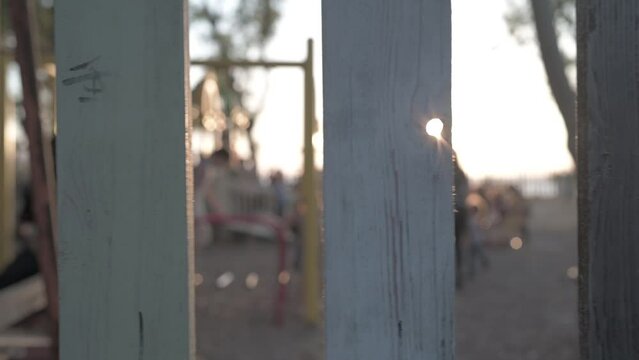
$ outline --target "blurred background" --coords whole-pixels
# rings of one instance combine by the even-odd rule
[[[324,359],[321,290],[321,178],[323,161],[321,0],[191,0],[189,4],[192,106],[192,151],[195,189],[197,358],[203,359]],[[492,1],[452,0],[453,32],[453,144],[457,161],[455,188],[457,274],[456,343],[458,359],[577,359],[576,194],[572,146],[575,78],[574,0],[496,0]],[[1,1],[2,107],[0,263],[0,358],[45,358],[49,344],[46,299],[36,251],[28,136],[24,130],[26,102],[23,97],[25,81],[15,56],[17,31],[5,0]],[[27,0],[30,37],[33,43],[35,81],[38,91],[38,109],[46,146],[52,153],[55,136],[55,65],[53,49],[53,0]]]

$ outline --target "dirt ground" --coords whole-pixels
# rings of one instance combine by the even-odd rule
[[[567,276],[568,269],[576,264],[576,218],[574,201],[554,200],[533,202],[530,224],[531,234],[520,251],[505,247],[488,248],[490,267],[481,271],[458,292],[456,307],[456,326],[457,360],[534,360],[538,359],[577,360],[577,284]],[[196,250],[196,270],[202,282],[196,289],[196,310],[198,359],[243,360],[308,360],[323,359],[323,327],[314,328],[305,324],[301,316],[301,291],[299,274],[292,272],[289,285],[284,326],[278,327],[273,322],[277,280],[277,248],[275,244],[263,241],[247,240],[241,242],[217,244]],[[246,285],[254,285],[255,273],[259,279],[255,288]]]
[[[316,360],[323,359],[323,328],[309,326],[303,320],[301,308],[302,300],[300,274],[291,269],[293,261],[289,261],[290,280],[288,284],[283,325],[279,326],[275,324],[275,305],[277,293],[277,244],[261,240],[245,240],[237,243],[227,242],[196,250],[196,272],[202,276],[202,284],[196,287],[196,323],[198,360],[255,360],[278,360],[283,359]],[[221,287],[223,280],[230,280],[229,274],[233,274],[233,281],[225,287]],[[257,285],[253,289],[249,286],[257,274]]]
[[[524,246],[518,252],[508,247],[487,249],[492,264],[457,293],[456,315],[457,360],[535,360],[539,359],[578,360],[577,282],[568,277],[568,269],[577,265],[576,228],[576,209],[574,201],[562,200],[533,202],[530,224],[531,233],[529,239],[524,239]]]

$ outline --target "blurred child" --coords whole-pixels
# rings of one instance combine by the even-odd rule
[[[486,240],[486,234],[482,224],[480,212],[478,206],[470,206],[470,217],[468,223],[468,232],[470,243],[470,275],[474,277],[476,262],[480,261],[483,267],[487,268],[490,264],[489,260],[484,249],[484,244]]]

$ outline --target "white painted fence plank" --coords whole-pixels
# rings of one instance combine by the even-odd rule
[[[453,173],[450,149],[445,140],[439,141],[425,134],[424,125],[427,118],[440,117],[445,123],[445,138],[450,140],[451,13],[449,0],[323,0],[324,122],[325,146],[324,201],[326,248],[326,309],[327,355],[329,360],[453,359],[454,248],[452,194]]]
[[[185,5],[183,1],[155,0],[136,1],[120,0],[56,0],[56,50],[58,70],[58,144],[59,252],[61,311],[61,358],[66,360],[87,359],[186,359],[193,356],[192,288],[190,278],[192,271],[191,197],[191,165],[188,160],[189,119],[187,115],[188,94],[186,68],[188,61],[185,45]]]

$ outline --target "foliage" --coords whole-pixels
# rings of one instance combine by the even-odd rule
[[[235,8],[227,9],[218,2],[218,6],[214,6],[209,2],[191,6],[191,19],[193,23],[205,23],[209,29],[206,40],[213,43],[218,57],[223,58],[241,57],[251,50],[258,50],[262,55],[265,45],[274,33],[276,23],[280,16],[280,8],[281,0],[237,0]]]
[[[29,6],[29,10],[35,12],[35,21],[34,25],[37,30],[37,35],[35,38],[37,42],[39,54],[48,60],[53,59],[54,49],[54,12],[52,0],[38,0],[28,3],[34,7]],[[2,29],[0,29],[0,33],[2,33],[4,45],[6,49],[11,50],[15,45],[15,39],[13,36],[13,31],[11,21],[7,7],[6,1],[3,1],[2,24]]]
[[[505,18],[511,32],[521,42],[529,42],[532,38],[536,38],[541,57],[545,68],[549,86],[556,103],[564,121],[568,135],[568,148],[576,161],[575,130],[575,101],[576,96],[574,86],[570,84],[570,78],[575,79],[576,35],[576,0],[528,0],[524,3],[514,3],[510,0],[510,11],[506,14]],[[521,38],[521,32],[524,28],[532,36],[525,38]]]
[[[38,26],[38,38],[41,54],[49,59],[53,59],[54,49],[54,14],[53,1],[49,0],[39,0],[35,8],[36,19]]]
[[[214,46],[215,57],[222,59],[239,59],[248,58],[247,54],[255,51],[263,58],[266,43],[273,37],[275,30],[275,26],[280,17],[280,7],[282,0],[238,0],[234,1],[222,0],[204,0],[204,3],[192,4],[190,9],[191,23],[195,25],[204,24],[208,29],[204,39]],[[236,74],[232,69],[216,69],[219,89],[224,103],[224,110],[228,119],[230,120],[233,107],[242,105],[244,92],[238,85]],[[255,144],[252,134],[257,114],[260,110],[249,112],[247,132],[251,149],[251,158],[255,162]],[[228,125],[233,126],[232,122]]]
[[[507,12],[504,17],[508,26],[510,33],[522,44],[533,42],[535,38],[534,23],[532,12],[529,2],[534,0],[517,1],[509,0],[509,7]],[[549,0],[552,4],[554,12],[554,21],[560,40],[574,42],[576,31],[576,17],[575,12],[576,0]],[[564,57],[569,65],[574,61],[574,54],[568,53],[564,51]]]

